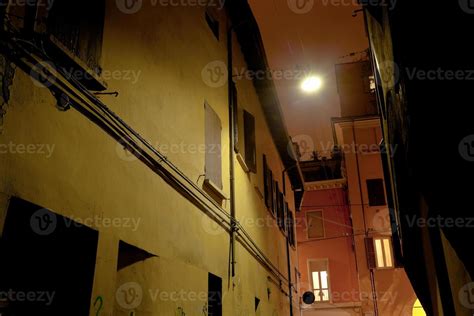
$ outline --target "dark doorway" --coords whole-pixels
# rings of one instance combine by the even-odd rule
[[[4,229],[0,244],[0,297],[1,303],[0,314],[4,316],[57,315],[63,315],[85,316],[89,314],[95,266],[98,237],[98,232],[78,224],[71,220],[51,212],[38,206],[14,197],[10,202]]]
[[[210,273],[209,272],[208,281],[208,316],[222,316],[222,279]]]

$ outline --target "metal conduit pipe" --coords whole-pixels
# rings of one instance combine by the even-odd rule
[[[87,117],[120,143],[167,182],[202,210],[211,213],[216,221],[228,231],[231,227],[233,219],[240,242],[247,244],[247,249],[259,260],[261,264],[277,278],[280,283],[288,281],[263,253],[242,226],[233,218],[206,193],[200,188],[180,170],[129,126],[119,117],[78,82],[62,70],[58,68],[58,76],[51,79],[52,75],[56,76],[57,74],[40,70],[37,75],[51,84],[50,90],[57,96],[60,92],[68,97],[71,106]],[[8,47],[5,53],[22,69],[29,73],[38,71],[35,66],[41,62],[47,60],[47,56],[34,44],[9,36],[6,42]],[[143,144],[145,148],[158,157],[159,162],[137,144],[136,140]],[[28,44],[30,49],[34,48],[36,55],[23,45]],[[162,164],[170,168],[172,172],[166,170]],[[181,182],[178,177],[182,179],[185,183]]]

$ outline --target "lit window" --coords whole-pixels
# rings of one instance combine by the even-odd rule
[[[312,285],[315,297],[315,302],[326,302],[330,301],[329,283],[328,268],[328,262],[325,258],[325,260],[320,260],[310,261],[310,269],[312,281]]]
[[[376,267],[379,269],[389,268],[393,268],[394,266],[393,261],[392,250],[391,239],[387,237],[383,237],[385,238],[374,238],[374,243],[376,258]]]

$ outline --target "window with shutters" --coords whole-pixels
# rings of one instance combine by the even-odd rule
[[[308,239],[313,239],[324,238],[325,236],[325,229],[324,224],[323,211],[321,210],[317,210],[319,211],[310,211],[306,213],[307,235]]]
[[[315,298],[315,303],[326,302],[330,302],[330,287],[329,278],[328,259],[319,259],[317,260],[309,260],[309,270],[311,278],[311,284],[314,292]]]
[[[278,226],[283,232],[285,229],[285,209],[286,205],[283,193],[282,192],[278,192],[277,211],[277,220]]]
[[[390,269],[395,267],[392,248],[392,242],[391,237],[376,237],[374,238],[367,238],[365,239],[367,258],[368,265],[369,269]]]
[[[385,192],[384,183],[383,179],[371,179],[366,181],[369,200],[369,206],[382,206],[386,205]]]
[[[206,179],[219,189],[223,190],[222,177],[221,143],[221,139],[222,125],[219,116],[206,101],[205,106],[205,140],[206,144],[205,163],[205,175]]]
[[[105,12],[105,0],[89,0],[75,1],[67,0],[41,1],[36,0],[23,2],[19,5],[11,4],[12,14],[19,17],[23,22],[21,27],[27,35],[40,35],[43,40],[41,48],[54,63],[55,67],[66,71],[70,76],[79,81],[87,88],[94,91],[105,90],[107,86],[100,77],[102,72],[101,61]]]
[[[288,227],[287,229],[289,242],[291,246],[295,247],[296,245],[295,227],[293,226],[295,225],[293,213],[288,209],[288,215],[286,223],[287,223]]]
[[[246,172],[250,172],[257,173],[257,163],[256,140],[255,128],[256,124],[254,116],[249,112],[245,110],[241,109],[237,109],[236,115],[237,117],[237,131],[234,133],[237,134],[236,141],[236,147],[237,157],[243,168]]]
[[[278,209],[279,205],[278,204],[278,200],[279,186],[277,181],[273,180],[272,190],[273,188],[272,194],[272,198],[273,202],[272,205],[273,209],[273,213],[277,218],[278,214]]]
[[[255,119],[253,115],[248,112],[244,110],[243,114],[244,128],[244,142],[245,147],[244,151],[245,155],[245,162],[251,172],[256,173],[257,169],[256,146],[255,123]]]
[[[274,217],[275,215],[273,204],[273,175],[267,163],[266,157],[267,156],[263,155],[263,162],[264,190],[264,194],[265,204],[268,209],[272,214]]]
[[[81,59],[89,67],[100,75],[100,60],[102,49],[102,41],[104,24],[105,8],[105,0],[84,0],[80,1],[62,0],[55,0],[49,12],[46,24],[47,32],[53,36],[71,52]]]

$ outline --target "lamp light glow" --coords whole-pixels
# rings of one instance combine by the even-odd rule
[[[301,88],[304,92],[308,93],[312,93],[318,91],[322,86],[322,79],[316,76],[310,76],[306,78],[302,81]]]

